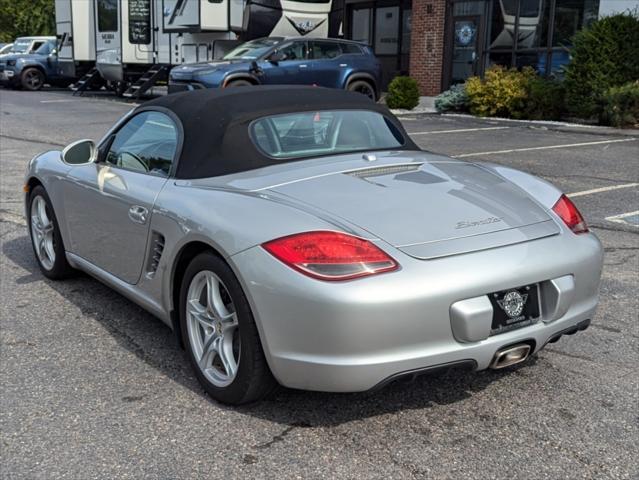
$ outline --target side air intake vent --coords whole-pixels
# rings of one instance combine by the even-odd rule
[[[344,173],[354,177],[361,178],[366,178],[401,173],[418,171],[422,164],[418,164],[412,163],[413,164],[394,165],[369,168],[351,171]]]
[[[164,248],[165,244],[165,240],[164,236],[157,232],[153,232],[152,235],[151,251],[149,256],[148,263],[147,272],[146,276],[149,278],[153,278],[159,266],[160,261]]]

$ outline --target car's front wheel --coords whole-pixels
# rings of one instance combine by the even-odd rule
[[[35,91],[40,90],[43,86],[45,82],[45,76],[43,72],[37,68],[26,68],[21,75],[21,84],[24,89],[31,91]]]
[[[235,405],[252,402],[266,396],[276,385],[266,361],[255,322],[250,307],[239,282],[230,268],[223,260],[211,252],[205,252],[195,257],[188,266],[181,285],[180,303],[182,335],[190,359],[198,379],[208,393],[218,401]]]
[[[41,271],[48,279],[61,279],[70,276],[74,271],[67,261],[63,242],[58,223],[49,198],[44,188],[38,184],[30,193],[28,206],[29,231],[35,256]]]

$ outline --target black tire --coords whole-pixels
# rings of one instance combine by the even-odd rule
[[[128,89],[128,83],[126,82],[120,81],[122,82],[115,82],[111,84],[111,89],[113,90],[117,97],[123,97],[124,92]]]
[[[372,101],[377,101],[377,97],[375,88],[371,82],[364,80],[354,80],[347,85],[347,90],[363,94],[369,97]]]
[[[251,81],[240,79],[236,80],[234,80],[230,82],[226,85],[226,88],[234,87],[238,87],[251,86],[254,84],[250,82]]]
[[[30,67],[23,70],[20,77],[21,82],[21,86],[25,89],[31,91],[35,91],[39,90],[44,86],[45,80],[45,76],[43,72],[37,68],[33,67]]]
[[[28,199],[28,217],[27,219],[32,248],[39,267],[44,276],[53,280],[58,280],[70,277],[76,272],[69,264],[66,258],[65,249],[61,235],[58,222],[49,197],[44,187],[38,184],[30,193]],[[32,210],[36,197],[42,197],[45,203],[47,215],[53,225],[53,249],[55,253],[55,260],[50,268],[47,268],[40,259],[33,240],[33,225],[32,219],[33,215]]]
[[[189,359],[199,381],[208,394],[216,400],[226,404],[237,405],[253,402],[263,398],[275,389],[277,384],[268,366],[261,344],[258,331],[248,302],[239,282],[230,268],[223,260],[212,252],[204,252],[195,257],[187,268],[181,283],[180,298],[180,328]],[[187,320],[186,305],[189,286],[196,275],[203,271],[211,271],[222,280],[233,304],[238,318],[239,340],[240,345],[238,369],[235,378],[227,387],[218,387],[207,379],[200,368],[194,354],[187,328]]]

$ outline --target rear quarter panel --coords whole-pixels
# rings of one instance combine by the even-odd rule
[[[216,250],[233,268],[237,276],[241,277],[230,256],[273,239],[299,232],[322,229],[349,229],[348,225],[337,225],[326,219],[320,219],[311,212],[303,211],[266,192],[254,193],[243,193],[214,188],[194,187],[187,181],[172,181],[167,184],[157,198],[151,221],[151,232],[156,231],[165,236],[165,245],[161,263],[159,268],[162,273],[162,286],[155,284],[153,295],[161,298],[167,312],[172,310],[173,273],[178,258],[184,247],[192,242],[201,242]]]

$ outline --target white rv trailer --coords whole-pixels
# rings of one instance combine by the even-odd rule
[[[200,21],[193,25],[178,25],[178,19],[191,20],[184,16],[186,1],[182,0],[95,0],[95,31],[97,59],[96,64],[101,74],[107,81],[129,83],[144,75],[152,65],[167,66],[187,62],[203,61],[212,58],[213,44],[219,40],[231,40],[236,37],[225,22]],[[228,18],[227,9],[229,0],[222,0],[221,4],[207,1],[202,6],[202,19]],[[167,19],[172,19],[175,24],[174,28],[167,29]]]
[[[58,55],[58,63],[61,74],[68,77],[81,77],[94,67],[96,58],[94,23],[94,4],[92,0],[55,0],[56,31],[59,44]]]
[[[131,86],[125,96],[136,96],[167,74],[170,67],[184,63],[202,62],[217,58],[239,40],[246,40],[266,36],[292,36],[307,35],[317,37],[336,36],[341,34],[341,15],[330,15],[339,12],[335,5],[342,5],[343,0],[92,0],[94,4],[95,24],[96,65],[102,76],[112,84],[129,85],[136,81],[137,87]]]

